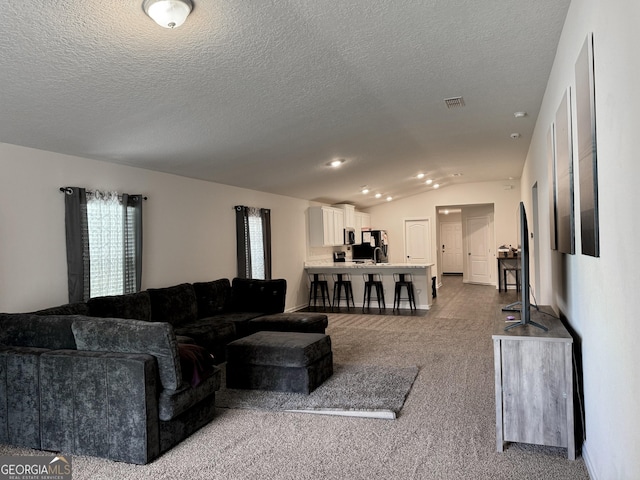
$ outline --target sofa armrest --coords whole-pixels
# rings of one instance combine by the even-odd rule
[[[39,362],[42,354],[50,352],[50,350],[42,348],[14,346],[0,346],[0,443],[39,449],[41,448],[40,429],[40,405],[39,401],[40,389]]]
[[[231,310],[235,312],[260,312],[266,314],[279,313],[284,311],[285,305],[287,284],[285,279],[278,279],[266,280],[252,279],[234,278],[232,282],[232,291]]]
[[[158,406],[159,385],[156,359],[152,355],[123,353],[58,350],[40,355],[40,387],[41,448],[47,450],[71,452],[75,454],[103,457],[118,461],[140,464],[148,463],[160,454]]]

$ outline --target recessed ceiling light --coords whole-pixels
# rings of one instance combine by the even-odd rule
[[[375,196],[376,199],[378,199],[382,197],[382,194],[380,193],[376,193]]]
[[[434,182],[433,181],[432,179],[427,179],[425,182],[425,184],[430,185]]]
[[[386,201],[392,201],[393,199],[393,197],[392,196],[388,196],[386,199]]]
[[[345,161],[345,159],[341,158],[337,158],[326,164],[329,166],[336,168],[340,167]]]
[[[461,173],[454,173],[450,175],[452,176],[450,177],[460,177],[464,175]]]
[[[527,113],[525,112],[521,111],[519,112],[515,112],[514,115],[517,118],[522,118],[527,116]]]
[[[362,187],[361,192],[363,194],[368,194],[369,192],[369,190],[367,186],[366,185]]]
[[[420,179],[424,178],[425,174],[423,173],[419,173],[417,176],[418,179]]]
[[[436,183],[436,184],[433,185],[433,188],[436,189],[440,187],[440,185]]]
[[[510,136],[511,138],[515,140],[515,139],[519,139],[521,136],[521,134],[517,133],[512,133]]]

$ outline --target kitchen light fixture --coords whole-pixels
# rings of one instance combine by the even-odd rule
[[[147,15],[155,21],[159,25],[165,28],[173,28],[178,27],[183,24],[193,7],[191,0],[144,0],[143,5],[143,9]]]

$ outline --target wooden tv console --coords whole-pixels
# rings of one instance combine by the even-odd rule
[[[504,332],[505,327],[511,324],[505,321],[509,313],[498,310],[492,336],[494,345],[496,421],[497,451],[503,452],[505,442],[517,442],[567,448],[567,455],[570,460],[575,460],[575,445],[572,360],[573,339],[561,322],[555,315],[550,307],[541,306],[539,312],[532,308],[532,320],[547,327],[547,332],[533,326],[518,326]]]

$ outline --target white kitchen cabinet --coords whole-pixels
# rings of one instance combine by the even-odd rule
[[[344,214],[344,228],[355,228],[355,214],[356,214],[354,205],[346,204],[338,204],[333,206],[334,208],[338,208],[342,210]]]
[[[360,212],[354,212],[355,244],[361,244],[362,240],[362,235],[361,233],[363,228],[371,228],[370,221],[370,216],[368,213]]]
[[[332,207],[322,206],[308,208],[309,224],[309,244],[314,247],[321,246],[331,246],[342,245],[344,242],[344,212],[340,209]]]

